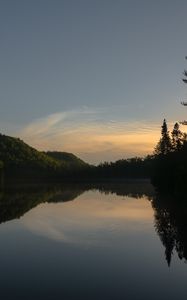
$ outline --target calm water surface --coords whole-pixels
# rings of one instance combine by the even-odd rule
[[[55,300],[60,299],[68,300],[75,299],[86,300],[97,299],[101,300],[108,299],[187,299],[187,267],[185,263],[187,255],[186,228],[187,210],[183,207],[178,209],[167,200],[156,195],[153,188],[148,184],[139,184],[125,184],[101,185],[97,187],[80,186],[52,187],[12,189],[2,192],[0,203],[0,239],[1,243],[0,260],[0,287],[1,299],[30,299],[34,300],[47,299]]]

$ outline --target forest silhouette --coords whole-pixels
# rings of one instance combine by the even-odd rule
[[[134,157],[126,159],[121,159],[114,162],[103,162],[96,166],[88,164],[71,153],[55,151],[41,152],[28,145],[18,138],[14,138],[6,135],[0,134],[0,178],[1,186],[5,183],[18,181],[29,182],[92,182],[131,179],[150,179],[157,189],[166,190],[175,194],[185,194],[185,189],[187,182],[187,134],[180,130],[180,126],[177,121],[174,125],[170,135],[165,118],[161,127],[161,135],[160,139],[156,145],[153,153],[144,157]],[[187,72],[185,69],[184,74],[183,82],[187,83]],[[187,102],[182,102],[182,105],[187,106]],[[185,120],[179,123],[187,124]]]
[[[185,192],[185,188],[187,181],[187,135],[181,131],[178,123],[175,124],[170,136],[168,129],[166,120],[164,119],[161,129],[161,137],[156,146],[154,153],[143,158],[139,157],[118,160],[115,162],[104,162],[96,166],[86,163],[71,153],[61,152],[40,152],[26,144],[19,139],[3,135],[0,135],[0,164],[1,184],[16,181],[31,182],[91,182],[133,179],[150,179],[155,186],[160,189],[165,189],[174,193],[181,193]]]

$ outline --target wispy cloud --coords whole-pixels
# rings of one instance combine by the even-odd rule
[[[125,116],[126,121],[124,121],[122,117],[115,117],[114,108],[112,107],[96,109],[90,109],[85,107],[80,109],[55,113],[34,121],[27,125],[21,130],[19,130],[18,135],[20,136],[27,142],[38,149],[43,150],[56,150],[72,152],[93,163],[106,160],[114,160],[120,158],[130,157],[136,155],[145,155],[152,152],[154,147],[160,136],[160,123],[144,120],[139,121],[131,119]]]
[[[55,113],[47,116],[46,117],[35,120],[29,124],[22,130],[20,132],[23,136],[25,135],[40,137],[48,136],[51,133],[57,133],[59,129],[63,124],[67,124],[70,120],[71,122],[75,119],[74,118],[78,119],[78,116],[80,119],[80,116],[85,115],[89,115],[93,113],[93,111],[86,108],[84,108],[80,110],[74,110],[62,112]]]

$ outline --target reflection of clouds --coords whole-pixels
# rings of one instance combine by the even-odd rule
[[[83,158],[95,163],[106,159],[113,160],[120,158],[131,157],[137,155],[145,155],[152,152],[156,143],[160,136],[160,124],[147,121],[137,121],[131,120],[125,121],[123,120],[129,116],[119,117],[115,120],[112,114],[115,107],[103,109],[97,109],[93,110],[86,108],[53,114],[38,120],[36,120],[29,124],[22,130],[17,133],[27,142],[30,143],[35,147],[42,150],[58,150],[70,152],[73,152]],[[104,154],[106,151],[106,157]]]
[[[40,235],[52,238],[59,241],[63,240],[64,241],[66,240],[65,236],[61,230],[52,222],[51,224],[50,218],[47,222],[47,218],[35,218],[35,219],[34,223],[31,223],[29,218],[26,222],[24,220],[24,224],[32,231]]]
[[[20,220],[26,228],[36,234],[63,242],[79,244],[86,246],[93,245],[107,245],[107,236],[111,238],[113,234],[117,235],[129,231],[146,230],[147,226],[152,222],[153,214],[150,203],[146,198],[138,199],[118,196],[109,194],[109,195],[102,194],[98,192],[88,192],[76,198],[76,200],[69,202],[54,204],[44,204],[40,205],[29,212]]]

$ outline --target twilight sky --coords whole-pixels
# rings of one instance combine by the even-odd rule
[[[31,0],[0,0],[0,129],[2,133],[20,137],[33,146],[41,150],[59,150],[72,152],[89,162],[96,163],[102,161],[129,157],[151,153],[160,135],[160,127],[164,118],[166,118],[171,130],[174,122],[187,118],[186,108],[180,105],[180,101],[187,99],[187,87],[181,81],[183,71],[187,66],[185,59],[187,52],[187,0],[181,0]]]

